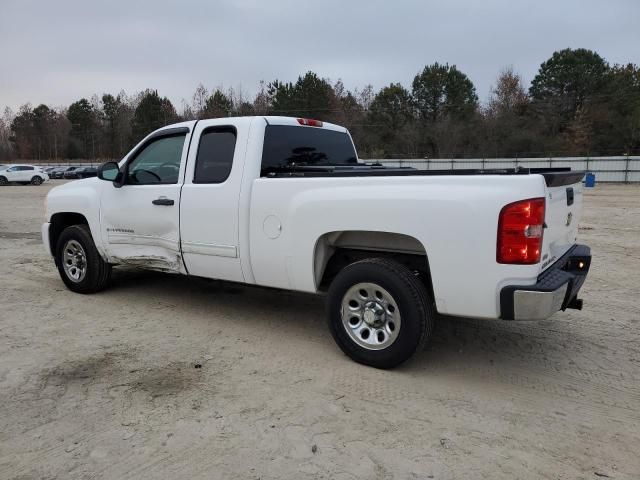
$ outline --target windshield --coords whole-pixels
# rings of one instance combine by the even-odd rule
[[[275,170],[291,168],[299,166],[352,165],[357,164],[357,156],[352,141],[347,133],[322,128],[275,125],[266,126],[262,160],[262,173]]]

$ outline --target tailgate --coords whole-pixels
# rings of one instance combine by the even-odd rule
[[[542,263],[542,270],[544,270],[565,254],[576,242],[579,222],[581,218],[583,202],[583,186],[581,182],[581,177],[576,182],[575,177],[571,180],[575,183],[554,185],[554,182],[548,182],[546,201],[545,220],[546,227],[543,234]]]

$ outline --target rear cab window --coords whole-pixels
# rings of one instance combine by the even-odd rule
[[[356,152],[350,137],[346,132],[317,127],[278,125],[267,125],[265,132],[261,170],[261,177],[274,173],[299,167],[354,165],[358,164]]]

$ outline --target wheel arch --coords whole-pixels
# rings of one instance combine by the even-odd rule
[[[73,225],[81,225],[83,224],[89,226],[89,223],[87,219],[83,214],[75,212],[59,212],[52,215],[50,220],[49,235],[49,245],[54,257],[55,257],[57,243],[61,233],[66,228]]]
[[[373,231],[365,230],[347,230],[326,232],[317,239],[314,247],[313,264],[314,279],[317,290],[323,292],[327,290],[334,277],[347,265],[366,258],[386,258],[395,260],[417,272],[433,299],[433,288],[427,252],[422,242],[413,236],[394,232]]]

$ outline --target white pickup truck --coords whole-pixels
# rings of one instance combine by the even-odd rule
[[[110,162],[100,166],[98,176],[53,188],[47,196],[43,241],[67,287],[78,293],[94,293],[107,286],[113,265],[130,265],[162,271],[305,292],[326,293],[328,327],[340,348],[355,361],[381,368],[390,368],[409,358],[430,336],[436,314],[507,320],[542,320],[561,310],[583,306],[577,295],[589,269],[590,248],[575,243],[582,206],[582,173],[563,169],[523,169],[430,171],[369,165],[359,160],[351,138],[346,128],[315,120],[268,116],[228,118],[184,122],[159,129],[142,140],[120,163]]]

